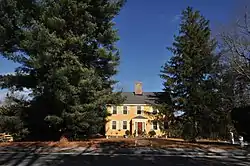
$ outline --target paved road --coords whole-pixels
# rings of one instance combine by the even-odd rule
[[[79,154],[75,153],[47,153],[25,152],[12,152],[2,151],[0,154],[0,165],[7,166],[98,166],[102,165],[127,166],[139,166],[137,165],[150,166],[154,165],[157,166],[219,166],[250,166],[250,161],[249,157],[245,156],[239,156],[234,158],[226,156],[210,156],[188,155],[177,155],[143,154],[115,154],[93,153],[85,153]]]

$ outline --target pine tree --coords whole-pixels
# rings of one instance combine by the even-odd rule
[[[107,113],[105,105],[120,102],[121,98],[120,93],[114,93],[112,88],[116,81],[112,78],[117,72],[117,66],[119,63],[119,52],[114,44],[118,39],[114,26],[113,19],[119,12],[124,3],[123,0],[114,1],[106,0],[102,0],[98,1],[92,0],[85,1],[81,0],[46,0],[42,1],[28,0],[5,0],[0,2],[0,53],[4,57],[20,64],[20,67],[16,69],[15,75],[1,76],[1,84],[2,88],[11,88],[15,91],[27,88],[32,91],[32,100],[29,109],[29,121],[31,133],[39,138],[41,134],[59,136],[67,132],[72,137],[76,137],[80,134],[87,135],[97,133],[104,124]]]
[[[161,77],[164,81],[164,91],[170,93],[173,101],[173,111],[183,111],[184,126],[183,133],[185,138],[194,141],[196,137],[202,133],[202,124],[205,120],[208,125],[212,116],[213,110],[216,106],[216,88],[214,79],[216,75],[215,67],[218,60],[214,53],[216,42],[211,39],[211,32],[209,26],[209,21],[202,16],[199,11],[195,11],[190,6],[182,12],[181,21],[179,31],[179,35],[174,37],[173,46],[168,48],[168,49],[173,55],[169,61],[163,66],[161,73]]]
[[[25,108],[29,104],[25,98],[24,96],[15,94],[8,94],[4,101],[3,102],[0,108],[0,133],[4,133],[6,132],[12,135],[15,141],[20,140],[21,140],[26,137],[29,133],[28,132],[27,124],[24,120],[28,117],[27,116]]]

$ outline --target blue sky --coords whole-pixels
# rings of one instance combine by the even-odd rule
[[[120,80],[120,87],[122,87],[124,91],[133,91],[134,82],[138,80],[143,82],[143,87],[144,91],[161,91],[162,87],[162,81],[159,77],[160,67],[168,60],[171,55],[166,49],[167,46],[171,46],[173,39],[173,35],[178,33],[179,16],[182,10],[186,8],[189,5],[200,11],[207,18],[211,21],[211,27],[215,33],[223,23],[227,24],[237,12],[238,6],[242,6],[242,2],[247,2],[243,0],[153,0],[128,0],[126,5],[121,12],[119,16],[115,19],[121,40],[117,43],[121,51],[121,62],[117,79]],[[248,0],[249,4],[250,0]]]
[[[161,91],[162,87],[162,81],[159,77],[160,67],[168,60],[171,55],[166,49],[167,46],[170,46],[173,40],[173,35],[178,33],[178,29],[179,17],[181,10],[185,9],[188,5],[193,7],[198,10],[210,20],[212,29],[214,31],[223,24],[227,24],[236,11],[239,9],[238,6],[242,6],[242,2],[250,2],[249,0],[153,0],[127,0],[127,3],[120,13],[120,15],[115,20],[116,26],[119,30],[120,41],[116,44],[121,52],[121,63],[119,67],[119,73],[115,78],[120,81],[118,88],[123,88],[124,91],[133,91],[135,81],[143,81],[143,91]],[[14,64],[0,57],[0,73],[4,73],[13,72],[17,65]]]

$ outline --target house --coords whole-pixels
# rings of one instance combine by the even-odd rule
[[[156,120],[156,116],[158,112],[154,105],[156,100],[156,92],[143,92],[142,87],[142,83],[138,81],[135,85],[135,92],[123,92],[122,95],[126,98],[123,104],[119,105],[108,105],[108,111],[112,115],[108,117],[107,122],[105,127],[106,137],[123,137],[127,129],[131,135],[138,136],[149,133],[149,131],[154,130],[157,136],[163,135],[160,124]]]

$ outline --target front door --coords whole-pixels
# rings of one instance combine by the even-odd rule
[[[138,135],[141,135],[143,131],[142,130],[142,122],[138,122]]]

